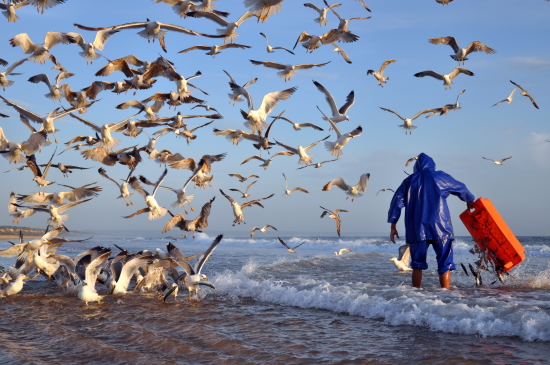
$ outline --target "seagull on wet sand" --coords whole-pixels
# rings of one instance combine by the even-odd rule
[[[361,175],[359,181],[357,185],[353,186],[346,184],[343,178],[339,177],[333,179],[327,183],[322,187],[322,191],[329,191],[331,188],[336,186],[345,191],[347,195],[346,200],[351,197],[352,203],[355,198],[362,196],[366,190],[368,182],[370,178],[370,173],[366,173]]]
[[[305,243],[307,242],[305,241],[304,241],[298,245],[292,248],[290,248],[279,236],[278,238],[279,242],[286,248],[289,253],[295,253],[295,249],[296,249]]]

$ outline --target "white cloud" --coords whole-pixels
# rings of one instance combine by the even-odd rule
[[[513,57],[509,59],[516,67],[520,67],[539,70],[546,70],[550,69],[550,58],[530,57]]]

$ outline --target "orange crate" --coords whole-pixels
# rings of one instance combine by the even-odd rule
[[[460,215],[462,221],[472,236],[477,245],[483,250],[488,249],[494,254],[490,256],[493,260],[496,267],[508,272],[525,259],[524,248],[504,221],[490,200],[483,198],[479,198],[474,203],[475,210],[471,211],[467,210]]]

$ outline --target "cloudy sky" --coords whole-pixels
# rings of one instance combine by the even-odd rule
[[[192,95],[206,100],[208,105],[217,108],[224,118],[197,132],[198,138],[189,145],[172,135],[162,137],[156,147],[198,159],[205,154],[228,153],[224,161],[213,164],[213,189],[191,189],[196,209],[216,195],[209,222],[211,234],[248,232],[253,226],[274,225],[281,235],[334,235],[334,222],[320,218],[321,207],[349,210],[342,214],[342,235],[383,235],[390,231],[386,221],[391,192],[375,194],[381,188],[397,188],[412,166],[405,168],[405,160],[423,152],[433,157],[438,167],[466,184],[476,197],[490,198],[516,235],[550,235],[548,212],[550,169],[550,104],[550,49],[550,2],[541,0],[456,0],[446,7],[431,0],[369,0],[370,14],[357,1],[345,0],[337,10],[342,17],[373,16],[368,20],[351,21],[349,29],[360,37],[357,42],[341,45],[354,62],[348,65],[329,45],[309,53],[298,44],[295,57],[283,51],[267,54],[261,31],[268,35],[273,46],[293,47],[299,33],[321,34],[338,25],[337,18],[329,12],[329,24],[323,28],[313,21],[317,14],[301,2],[285,0],[282,11],[261,24],[250,18],[242,24],[235,42],[253,47],[247,50],[229,49],[213,58],[199,50],[179,55],[179,51],[197,44],[214,45],[220,40],[174,33],[166,35],[167,55],[157,43],[148,43],[133,30],[123,30],[109,39],[102,54],[111,60],[133,54],[143,60],[154,60],[160,54],[175,63],[178,73],[188,77],[200,70],[204,76],[192,81],[210,95],[195,90]],[[246,140],[236,146],[212,134],[212,128],[245,129],[239,109],[248,110],[244,102],[234,107],[228,103],[229,81],[222,70],[229,71],[240,85],[257,76],[259,81],[248,89],[257,108],[265,94],[297,85],[299,91],[276,107],[272,116],[286,109],[285,116],[297,122],[312,122],[326,129],[322,132],[306,129],[296,132],[287,122],[276,122],[271,134],[277,141],[294,146],[309,144],[334,133],[322,119],[315,105],[328,112],[328,105],[311,80],[324,84],[341,106],[352,89],[357,100],[348,113],[351,120],[338,124],[343,133],[362,125],[364,134],[348,143],[341,159],[320,169],[309,168],[298,170],[297,157],[279,156],[265,172],[255,160],[241,166],[243,160],[258,153]],[[219,26],[207,19],[179,18],[168,5],[145,0],[95,1],[70,0],[41,14],[28,6],[18,10],[19,20],[16,24],[4,22],[0,35],[1,57],[11,63],[25,57],[20,47],[9,47],[9,38],[26,32],[35,43],[41,43],[46,31],[80,32],[90,43],[95,33],[75,28],[73,22],[92,27],[112,26],[149,19],[178,25],[213,35]],[[68,227],[73,230],[145,230],[158,235],[167,218],[149,222],[145,214],[128,220],[121,218],[145,206],[143,198],[135,194],[135,206],[126,208],[115,185],[98,176],[99,163],[83,159],[77,151],[69,151],[53,161],[92,168],[75,172],[65,179],[57,169],[49,173],[48,180],[76,187],[96,181],[104,188],[100,196],[69,211]],[[0,94],[42,116],[59,106],[43,96],[47,91],[44,84],[30,84],[26,79],[43,72],[53,79],[57,73],[50,66],[27,62],[16,70],[23,75],[10,77],[15,83]],[[425,69],[447,74],[456,66],[450,46],[428,44],[427,38],[454,36],[463,48],[475,39],[499,51],[495,54],[472,53],[464,67],[475,73],[473,77],[458,75],[451,90],[446,90],[440,81],[430,78],[416,78],[412,75]],[[131,99],[145,99],[154,93],[174,90],[174,83],[160,77],[154,88],[126,94],[100,93],[99,100],[83,117],[99,125],[122,120],[134,114],[133,110],[117,110],[114,106]],[[257,174],[261,178],[251,189],[251,199],[276,194],[264,206],[245,209],[246,226],[232,227],[232,207],[217,189],[246,188],[228,173]],[[96,79],[94,73],[107,62],[102,58],[87,66],[76,45],[58,45],[51,51],[74,76],[67,80],[73,91],[88,86]],[[378,107],[390,108],[408,118],[420,111],[454,102],[459,92],[466,89],[460,100],[463,109],[438,117],[416,119],[417,127],[410,136],[397,126],[402,121]],[[38,190],[28,169],[1,174],[0,204],[6,208],[10,191],[27,195]],[[341,190],[321,191],[322,185],[340,175],[350,184],[357,184],[360,174],[371,173],[366,194],[352,203]],[[273,70],[250,64],[249,59],[297,64],[330,62],[326,67],[300,71],[286,84]],[[11,117],[0,121],[8,140],[24,141],[30,132],[20,123],[16,111],[1,102],[0,112]],[[75,136],[92,134],[92,129],[68,117],[56,121],[60,143]],[[516,92],[513,103],[490,106],[507,97],[514,87],[508,80],[521,84],[537,100],[539,111],[527,99]],[[242,1],[216,0],[217,9],[230,12],[229,21],[234,21],[246,11]],[[398,62],[387,67],[385,75],[391,78],[382,89],[374,77],[365,75],[368,69],[378,69],[383,61],[393,58]],[[164,169],[141,154],[145,159],[135,172],[156,181]],[[449,200],[457,235],[467,233],[458,217],[466,205],[452,196]],[[163,185],[180,188],[191,172],[170,169]],[[284,198],[284,172],[292,185],[307,188],[311,194],[296,192]],[[39,214],[22,221],[22,226],[44,227],[47,215]],[[315,162],[333,159],[321,144],[311,150]],[[125,166],[104,167],[112,178],[125,178],[129,172]],[[130,139],[121,135],[121,147],[147,144],[147,136]],[[167,208],[176,196],[162,189],[156,199]],[[36,156],[39,163],[46,163],[54,149],[54,144]],[[499,167],[481,158],[498,159],[514,156]],[[124,78],[120,72],[101,79],[116,82]],[[12,224],[6,210],[0,217],[0,225]],[[185,104],[177,109],[186,115],[197,112]],[[188,125],[191,129],[209,120],[191,119]],[[1,172],[16,166],[1,158]],[[158,115],[171,116],[177,112],[164,107]],[[53,185],[47,191],[64,191],[64,187]]]

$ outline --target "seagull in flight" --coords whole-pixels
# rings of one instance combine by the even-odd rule
[[[292,248],[290,248],[279,236],[278,238],[279,242],[286,248],[289,253],[295,253],[295,249],[296,249],[305,243],[307,241],[304,241],[298,245]]]
[[[193,220],[187,219],[180,213],[174,216],[170,211],[168,212],[172,217],[164,226],[161,233],[166,233],[176,227],[180,228],[180,230],[188,232],[201,232],[208,228],[208,218],[210,214],[212,202],[216,199],[214,196],[211,200],[204,204],[199,215]],[[187,239],[187,234],[183,237]],[[195,238],[195,235],[192,236]]]
[[[141,195],[145,198],[145,203],[147,204],[147,208],[143,208],[132,214],[122,218],[130,218],[143,213],[149,213],[149,220],[155,220],[161,218],[169,211],[165,208],[160,206],[155,199],[155,195],[159,187],[163,181],[169,169],[165,169],[165,170],[157,182],[152,194],[150,194],[142,188],[137,178],[135,177],[130,178],[129,183],[132,188]]]
[[[239,174],[228,174],[229,176],[238,178],[239,180],[239,182],[243,183],[252,177],[257,179],[260,178],[260,177],[254,174],[248,175],[250,176],[244,177],[243,175]]]
[[[338,123],[346,120],[350,120],[349,116],[347,116],[347,112],[355,102],[355,98],[353,89],[346,98],[346,103],[339,108],[339,110],[333,97],[330,93],[324,86],[317,82],[313,80],[313,82],[320,92],[322,92],[325,96],[325,98],[331,109],[332,114],[331,118],[334,123]],[[323,118],[327,121],[328,119]]]
[[[292,51],[284,47],[274,47],[270,46],[268,38],[264,33],[260,32],[260,36],[261,35],[266,39],[267,47],[267,52],[269,53],[273,53],[275,49],[282,49],[294,55],[296,55]]]
[[[254,14],[250,12],[245,12],[237,21],[233,22],[229,22],[225,19],[219,15],[213,12],[207,11],[197,11],[193,12],[189,12],[185,15],[197,18],[205,18],[211,20],[225,28],[217,28],[217,33],[219,38],[224,38],[224,43],[228,41],[231,43],[233,43],[235,39],[239,35],[236,31],[244,21],[254,16]]]
[[[319,17],[313,20],[321,26],[327,25],[328,21],[326,17],[327,13],[328,10],[337,7],[341,6],[341,4],[334,4],[330,5],[325,1],[326,6],[328,7],[320,8],[315,5],[311,3],[304,3],[304,6],[312,9],[316,11],[319,15]]]
[[[282,71],[277,72],[278,76],[284,79],[285,82],[289,81],[296,73],[296,70],[309,69],[315,67],[322,67],[326,65],[332,61],[320,64],[300,64],[296,65],[288,64],[284,64],[268,61],[260,61],[250,60],[251,63],[255,65],[263,65],[264,67],[277,69]]]
[[[512,156],[510,156],[510,157],[499,160],[494,160],[483,157],[482,158],[493,162],[496,165],[502,165],[502,164],[504,161],[512,158]]]
[[[135,204],[131,201],[130,196],[134,194],[133,193],[129,191],[128,187],[129,185],[129,180],[134,170],[132,169],[131,168],[127,178],[122,182],[124,183],[120,184],[115,180],[109,177],[106,172],[103,168],[99,168],[98,170],[99,174],[108,180],[116,184],[119,188],[121,195],[116,199],[124,199],[126,206],[133,205]],[[128,201],[125,200],[128,199]]]
[[[336,156],[338,160],[343,153],[342,148],[348,143],[350,139],[360,136],[362,133],[362,126],[359,126],[353,130],[347,133],[342,134],[336,124],[327,116],[322,112],[317,105],[318,110],[322,113],[324,117],[330,124],[336,135],[337,140],[335,142],[325,141],[325,148],[330,152],[332,156]]]
[[[164,38],[168,31],[173,31],[190,35],[198,35],[211,38],[220,38],[224,35],[211,35],[198,32],[180,26],[169,24],[165,24],[160,22],[147,19],[147,22],[136,22],[107,27],[101,27],[95,28],[77,24],[73,24],[78,28],[91,31],[116,30],[136,29],[145,28],[137,33],[137,34],[145,38],[150,42],[152,40],[158,39],[161,46],[164,52],[167,52]]]
[[[385,83],[391,78],[389,77],[384,77],[383,74],[387,66],[392,63],[394,63],[397,61],[394,59],[390,59],[383,62],[378,72],[377,72],[373,70],[369,70],[367,71],[367,75],[368,75],[372,74],[378,81],[378,86],[379,86],[383,87],[383,83]]]
[[[325,163],[336,161],[339,159],[332,159],[334,160],[330,160],[316,163],[301,167],[297,168],[297,169],[301,169],[305,168],[309,166],[313,166],[315,168],[319,168]]]
[[[398,258],[393,257],[389,260],[394,262],[394,264],[398,270],[399,271],[412,271],[412,268],[410,268],[411,257],[410,254],[410,246],[411,245],[407,244],[399,247],[399,253]]]
[[[399,114],[396,112],[392,110],[380,107],[382,110],[393,113],[399,117],[400,119],[404,121],[404,124],[400,125],[397,126],[405,130],[406,134],[412,134],[412,130],[418,128],[411,123],[420,116],[427,113],[431,113],[435,111],[440,113],[441,109],[429,109],[421,111],[416,114],[411,118],[404,118]]]
[[[538,109],[540,109],[539,108],[533,97],[522,87],[518,84],[517,84],[511,80],[510,81],[510,82],[520,89],[522,90],[521,95],[528,97],[531,101],[534,107]]]
[[[264,168],[264,170],[268,170],[267,169],[270,165],[274,157],[278,156],[279,155],[291,156],[295,154],[294,152],[286,151],[279,151],[272,156],[268,159],[265,159],[260,156],[255,155],[248,158],[244,160],[241,164],[242,165],[252,160],[252,159],[256,159],[262,161],[263,163],[259,166]]]
[[[349,185],[345,182],[343,178],[339,177],[333,179],[327,183],[322,187],[322,191],[329,191],[333,187],[338,187],[346,192],[347,196],[346,201],[350,196],[353,203],[355,198],[362,196],[366,190],[368,182],[370,178],[370,173],[361,174],[358,184],[354,186]]]
[[[46,33],[43,44],[34,44],[26,33],[22,33],[18,34],[9,40],[11,46],[16,47],[20,46],[25,54],[31,54],[28,58],[30,61],[45,64],[50,57],[49,51],[55,46],[59,44],[67,44],[76,42],[73,38],[64,33],[50,31]]]
[[[313,155],[308,155],[307,152],[319,143],[329,138],[330,136],[324,138],[309,145],[305,147],[299,146],[296,148],[286,145],[277,141],[275,141],[278,145],[284,148],[288,151],[298,155],[299,157],[298,163],[308,166],[312,161]]]
[[[514,93],[518,90],[518,87],[515,87],[507,98],[496,103],[491,106],[495,106],[501,103],[506,102],[507,104],[511,104],[513,100],[513,97]]]
[[[453,88],[452,87],[453,82],[451,80],[457,77],[460,73],[470,76],[474,76],[474,73],[464,68],[460,67],[456,67],[451,73],[443,75],[431,70],[420,72],[413,75],[416,77],[422,77],[429,76],[434,78],[440,80],[444,81],[443,85],[445,86],[445,90]]]
[[[227,198],[231,205],[233,209],[233,213],[235,218],[232,226],[235,226],[235,224],[247,223],[244,220],[244,215],[242,209],[256,205],[260,206],[260,207],[264,208],[260,201],[268,199],[274,196],[274,194],[264,198],[253,200],[245,203],[241,205],[239,204],[229,196],[222,191],[224,190],[219,189],[222,195]]]
[[[323,209],[323,212],[320,217],[321,218],[325,217],[327,214],[329,218],[330,218],[335,220],[336,224],[336,228],[338,236],[340,237],[341,223],[341,219],[338,213],[341,212],[348,212],[347,210],[339,209],[338,209],[334,211],[329,210],[321,206],[321,209]]]
[[[238,189],[230,189],[228,190],[238,192],[242,194],[242,196],[241,198],[245,199],[249,197],[251,195],[248,192],[249,188],[257,182],[257,180],[255,180],[249,184],[246,188],[245,192],[244,193]]]
[[[395,191],[393,189],[389,188],[382,188],[384,189],[380,189],[377,193],[376,195],[378,195],[380,192],[391,191],[395,193]]]
[[[297,131],[301,130],[301,127],[310,127],[314,129],[319,131],[323,131],[323,128],[317,126],[317,125],[310,123],[295,123],[289,119],[285,117],[281,116],[279,116],[279,118],[288,122],[293,125],[293,128]],[[277,118],[276,116],[272,116],[271,118]]]
[[[252,238],[257,230],[263,233],[265,233],[269,227],[277,231],[277,229],[273,226],[268,224],[261,228],[257,227],[253,227],[252,231],[250,233],[250,238]]]
[[[339,24],[337,29],[345,31],[348,31],[348,24],[350,21],[357,20],[364,20],[372,18],[370,16],[365,18],[361,17],[358,17],[347,19],[342,18],[334,9],[332,6],[330,9],[339,20]],[[367,10],[370,12],[370,11],[367,6],[366,6],[362,0],[360,0]],[[329,6],[326,0],[324,0],[325,5]]]
[[[443,37],[428,39],[429,43],[436,45],[442,44],[443,45],[448,45],[452,47],[455,54],[449,56],[460,63],[461,61],[464,66],[465,61],[469,59],[466,56],[473,52],[478,52],[482,51],[488,54],[493,54],[497,52],[496,50],[478,41],[474,41],[466,48],[460,48],[455,38],[450,36],[446,37]]]
[[[1,86],[5,92],[6,87],[12,86],[11,85],[15,82],[10,80],[9,79],[8,81],[7,76],[14,75],[19,75],[21,74],[17,73],[12,72],[19,66],[23,63],[28,60],[28,58],[24,58],[14,63],[7,69],[3,72],[0,72],[0,88]],[[7,65],[2,65],[5,66]]]
[[[283,172],[283,176],[285,180],[285,194],[284,192],[283,196],[290,196],[293,191],[301,191],[305,193],[309,193],[309,191],[301,187],[296,187],[292,189],[289,190],[288,185],[288,181],[284,173]]]

